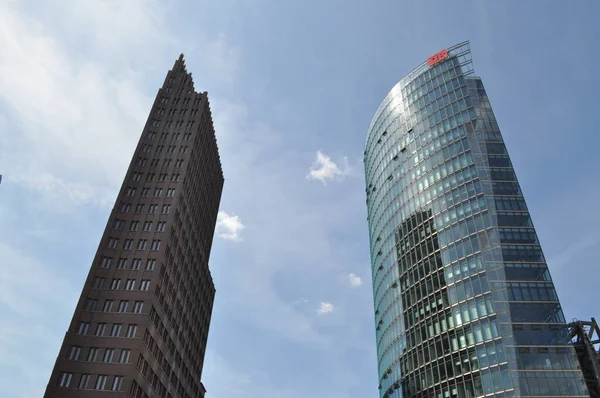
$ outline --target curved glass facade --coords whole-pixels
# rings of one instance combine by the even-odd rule
[[[364,159],[374,295],[380,397],[576,396],[588,396],[573,348],[568,343],[564,317],[534,228],[509,157],[481,80],[473,75],[469,43],[464,42],[439,53],[419,66],[394,86],[377,110],[369,128]]]

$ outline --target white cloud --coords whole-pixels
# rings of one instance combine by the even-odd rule
[[[216,227],[220,237],[223,239],[235,241],[242,241],[240,234],[245,228],[240,218],[234,215],[230,215],[224,211],[220,211],[218,214]]]
[[[321,315],[333,312],[334,310],[334,306],[332,303],[322,302],[321,301],[319,308],[318,307],[317,312],[320,316]]]
[[[363,282],[361,278],[361,277],[358,276],[352,273],[351,272],[348,276],[348,280],[351,286],[353,287],[357,287],[361,286]]]
[[[320,180],[325,186],[328,180],[341,180],[350,174],[351,169],[350,168],[346,157],[343,158],[343,163],[342,168],[332,161],[330,157],[319,150],[316,154],[316,158],[306,178],[310,180]]]

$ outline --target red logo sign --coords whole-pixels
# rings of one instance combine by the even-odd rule
[[[449,50],[445,49],[435,54],[427,59],[428,66],[432,66],[438,63],[443,60],[447,59],[448,57],[448,51]]]

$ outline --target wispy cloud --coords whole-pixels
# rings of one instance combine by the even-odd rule
[[[358,276],[353,273],[350,273],[348,276],[348,280],[349,284],[353,287],[358,287],[362,285],[363,283],[362,278]]]
[[[231,215],[224,211],[220,211],[218,214],[216,227],[220,238],[227,240],[238,241],[242,241],[241,232],[245,229],[245,225],[244,225],[239,217],[234,215]]]
[[[331,303],[325,302],[321,302],[317,310],[318,315],[322,315],[330,313],[334,311],[334,305]]]
[[[317,180],[326,185],[328,180],[342,180],[351,173],[351,169],[345,156],[342,160],[342,165],[340,166],[336,163],[327,155],[318,150],[316,154],[316,158],[306,178],[309,180]]]

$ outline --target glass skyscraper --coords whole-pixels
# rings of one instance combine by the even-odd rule
[[[573,347],[568,345],[565,321],[533,224],[481,79],[474,75],[468,41],[434,54],[396,84],[378,108],[369,127],[364,158],[372,267],[380,397],[469,397],[588,396]]]

